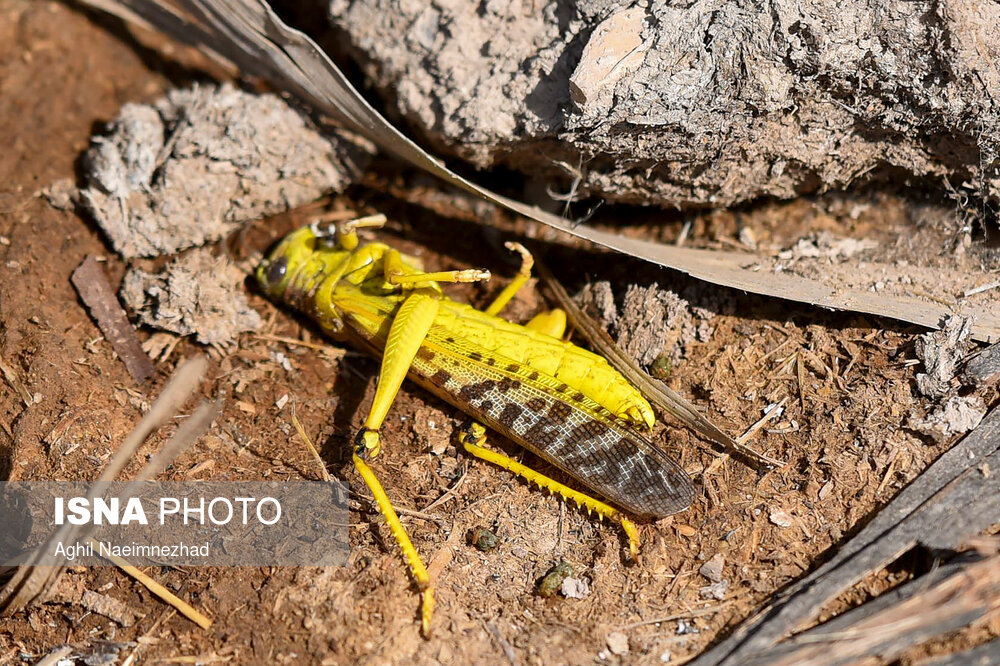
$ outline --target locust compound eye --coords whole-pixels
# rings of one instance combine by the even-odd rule
[[[288,262],[288,258],[283,256],[271,262],[266,271],[266,278],[268,286],[276,286],[283,280],[287,272]]]

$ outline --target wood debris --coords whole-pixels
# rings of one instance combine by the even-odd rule
[[[81,298],[86,305],[101,331],[110,342],[135,382],[140,385],[156,371],[152,362],[145,352],[116,297],[106,276],[93,255],[89,255],[73,273],[71,280]]]

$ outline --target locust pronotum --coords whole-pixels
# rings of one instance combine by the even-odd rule
[[[359,244],[357,228],[384,226],[385,216],[377,215],[321,228],[317,223],[293,232],[280,242],[258,269],[257,279],[270,298],[291,304],[315,320],[333,338],[347,342],[381,360],[375,396],[364,425],[355,438],[354,464],[377,502],[422,592],[422,630],[428,635],[434,599],[430,577],[368,462],[380,452],[379,430],[405,376],[470,415],[473,421],[458,437],[467,453],[494,463],[597,514],[620,523],[625,530],[633,556],[638,552],[638,531],[624,513],[643,518],[660,518],[688,508],[695,488],[681,467],[642,435],[656,423],[648,401],[603,358],[562,339],[566,325],[566,315],[559,309],[538,315],[524,326],[496,316],[530,277],[532,256],[516,242],[507,245],[522,255],[521,271],[484,311],[445,297],[438,283],[489,280],[488,270],[466,270],[425,273],[417,261],[382,243]],[[483,446],[487,426],[551,463],[614,506],[551,479],[510,458]]]

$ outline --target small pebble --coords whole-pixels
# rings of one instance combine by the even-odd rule
[[[691,537],[697,534],[697,530],[693,527],[689,525],[685,524],[675,524],[674,526],[677,532],[681,535],[685,537]]]
[[[699,633],[698,628],[692,623],[684,619],[678,620],[678,624],[676,632],[678,635],[695,634]]]
[[[616,655],[621,656],[628,654],[629,650],[629,645],[628,638],[623,632],[612,632],[606,636],[606,643],[610,652]]]
[[[287,372],[294,372],[294,367],[286,355],[281,352],[271,350],[271,358]]]
[[[707,586],[701,587],[699,590],[699,594],[702,599],[707,599],[724,600],[728,589],[729,581],[724,579]]]
[[[568,577],[563,580],[560,591],[564,597],[574,599],[583,599],[590,595],[590,586],[586,579],[572,577]]]
[[[699,568],[699,573],[711,582],[716,583],[722,580],[722,575],[725,561],[722,553],[718,553]]]
[[[792,525],[792,517],[786,512],[782,510],[775,510],[770,512],[769,518],[772,523],[777,526],[782,528],[786,528]]]

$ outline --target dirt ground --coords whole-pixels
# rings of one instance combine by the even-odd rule
[[[724,456],[669,421],[655,434],[695,480],[699,495],[691,510],[643,528],[642,563],[626,566],[621,534],[501,471],[456,455],[454,433],[463,420],[453,408],[407,385],[389,415],[377,470],[398,506],[429,513],[434,519],[403,518],[437,581],[438,602],[432,639],[419,636],[417,595],[383,522],[363,498],[352,506],[351,556],[348,568],[160,569],[149,573],[215,620],[209,630],[200,630],[112,567],[66,573],[142,614],[130,627],[72,605],[47,603],[0,620],[0,663],[33,663],[59,645],[70,644],[79,663],[121,663],[133,652],[140,663],[595,663],[677,663],[695,655],[820,561],[947,447],[917,434],[906,424],[929,407],[916,393],[914,340],[923,330],[875,318],[823,311],[713,288],[617,255],[544,245],[550,264],[574,292],[587,281],[607,280],[615,290],[656,282],[710,313],[710,336],[678,338],[669,383],[737,436],[779,402],[785,411],[752,436],[750,447],[787,463],[762,475]],[[128,37],[115,23],[48,1],[0,0],[0,302],[0,358],[18,374],[31,396],[25,401],[7,381],[0,383],[0,468],[9,479],[93,479],[157,393],[174,365],[201,348],[182,340],[148,383],[137,388],[80,303],[68,277],[88,253],[104,257],[113,285],[126,270],[87,219],[52,207],[38,192],[59,179],[79,177],[79,159],[93,133],[128,101],[150,102],[170,88],[206,77],[189,53],[176,64]],[[361,486],[349,465],[349,445],[372,393],[376,363],[353,352],[340,356],[247,333],[233,351],[214,355],[203,393],[226,401],[214,425],[167,473],[173,480],[317,478],[316,464],[291,425],[292,407],[333,473]],[[879,241],[878,261],[930,268],[951,267],[957,248],[988,263],[990,250],[964,244],[961,218],[931,195],[912,192],[835,196],[694,216],[658,213],[624,208],[603,216],[601,222],[629,224],[628,233],[672,241],[690,219],[689,244],[711,247],[737,244],[742,229],[750,229],[759,246],[792,248],[799,237],[816,231]],[[393,220],[385,236],[434,267],[488,266],[503,276],[515,270],[494,241],[521,233],[545,237],[534,225],[481,209],[388,162],[378,162],[366,180],[332,205],[366,212],[382,210]],[[296,212],[260,223],[219,246],[238,259],[258,253],[305,218]],[[934,563],[917,551],[839,600],[832,614],[913,577]],[[252,292],[250,301],[267,323],[263,334],[317,342],[317,330]],[[568,561],[590,590],[582,599],[539,596],[537,582],[560,561]],[[906,664],[1000,636],[1000,627],[989,625],[906,655]],[[515,301],[510,317],[521,320],[544,306],[539,294],[529,289]],[[480,553],[465,538],[476,527],[488,527],[500,537],[496,549]],[[456,288],[451,295],[483,304],[499,285]],[[721,554],[720,589],[699,570]],[[140,458],[160,447],[172,427],[146,444]],[[476,218],[505,232],[483,231]]]

